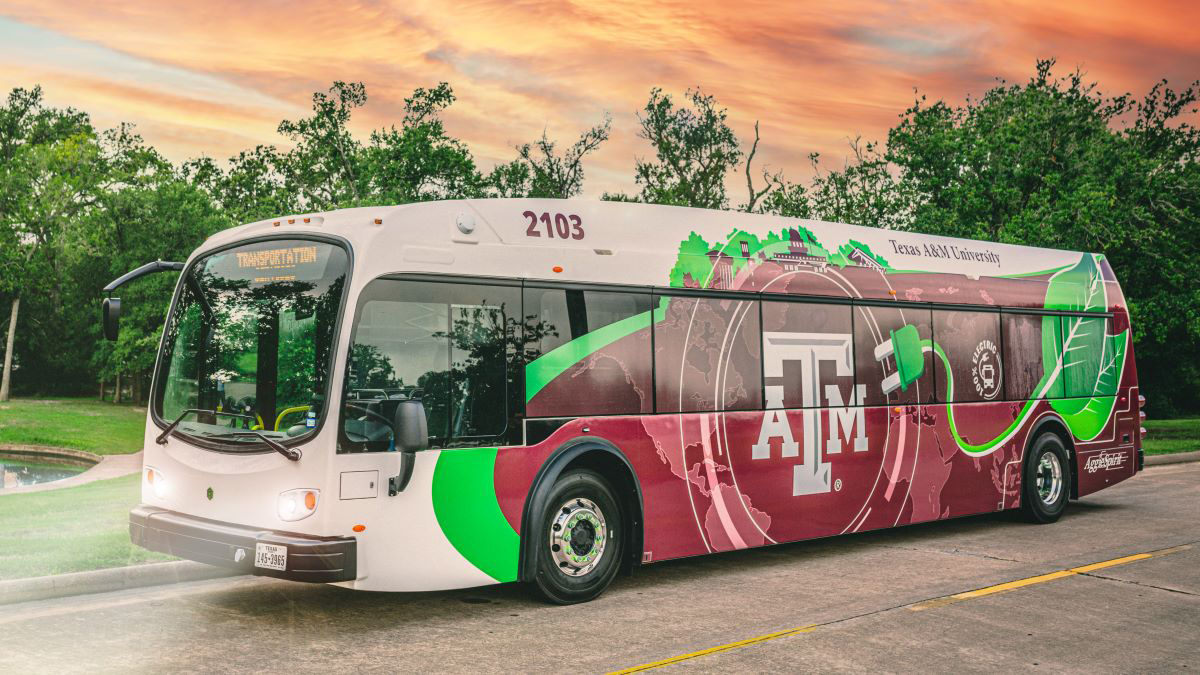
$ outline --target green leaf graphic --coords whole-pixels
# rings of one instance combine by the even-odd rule
[[[1045,370],[1044,383],[1051,385],[1047,395],[1070,397],[1051,400],[1051,407],[1061,415],[1074,436],[1082,440],[1092,440],[1102,431],[1114,408],[1116,391],[1122,372],[1128,338],[1128,330],[1116,336],[1107,335],[1107,320],[1102,317],[1045,317],[1043,321],[1043,362]],[[1078,264],[1053,276],[1049,281],[1045,306],[1049,309],[1098,312],[1107,310],[1107,292],[1095,255],[1084,255]]]
[[[1035,411],[1035,399],[1048,398],[1052,408],[1060,414],[1073,435],[1080,440],[1091,440],[1100,434],[1111,416],[1115,403],[1115,395],[1122,375],[1129,335],[1127,330],[1115,336],[1107,334],[1107,319],[1103,317],[1070,317],[1048,316],[1043,318],[1042,343],[1044,375],[1034,390],[1034,398],[1025,404],[1012,424],[991,441],[975,444],[967,443],[958,432],[952,404],[947,406],[949,426],[959,448],[968,455],[979,456],[989,454],[1011,439]],[[1048,283],[1045,305],[1047,309],[1082,312],[1100,312],[1107,309],[1107,295],[1097,257],[1086,253],[1075,266],[1055,272]],[[934,351],[944,362],[949,373],[949,360],[937,344],[923,344],[923,348]],[[952,380],[948,384],[948,395],[953,401]]]

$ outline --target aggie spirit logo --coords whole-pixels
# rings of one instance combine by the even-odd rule
[[[1102,452],[1089,458],[1086,462],[1084,468],[1089,474],[1097,471],[1114,469],[1123,467],[1126,457],[1125,451],[1113,452],[1102,451]]]
[[[977,393],[983,400],[992,400],[1000,394],[1002,379],[999,354],[997,347],[991,340],[986,339],[978,343],[972,355],[972,379]]]
[[[800,364],[804,454],[803,462],[793,468],[793,496],[831,492],[831,464],[822,459],[821,442],[823,436],[821,410],[813,409],[820,404],[820,362],[834,362],[837,376],[846,377],[852,374],[852,335],[846,334],[763,332],[764,378],[780,381],[784,373],[784,363],[790,361]],[[867,452],[864,409],[851,400],[847,406],[837,385],[826,385],[824,390],[831,428],[824,449],[826,455],[841,454],[843,438],[852,441],[853,452]],[[770,457],[772,440],[778,438],[782,444],[782,457],[798,457],[800,447],[793,437],[784,404],[784,385],[768,383],[765,388],[767,410],[764,415],[758,442],[752,446],[752,459],[766,459]],[[855,394],[859,401],[866,395],[866,385],[857,385]]]

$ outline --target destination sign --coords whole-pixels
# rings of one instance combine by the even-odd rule
[[[254,283],[261,283],[273,281],[292,281],[300,279],[310,279],[320,277],[323,271],[325,261],[321,259],[318,246],[313,245],[238,251],[235,254],[238,271],[251,277]]]

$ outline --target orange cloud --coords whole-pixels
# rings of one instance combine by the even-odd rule
[[[87,62],[40,68],[37,53],[1,72],[0,86],[44,82],[57,102],[68,100],[103,117],[137,122],[147,138],[175,160],[201,152],[222,157],[255,142],[283,142],[272,133],[277,120],[302,114],[310,94],[337,79],[365,81],[371,100],[353,123],[360,133],[397,121],[404,97],[415,87],[450,80],[460,98],[446,118],[451,131],[468,142],[484,165],[513,157],[512,145],[534,139],[544,130],[566,143],[609,110],[614,116],[614,137],[589,164],[589,193],[631,189],[632,159],[650,150],[636,135],[636,112],[654,85],[677,93],[697,84],[729,108],[731,122],[745,140],[755,120],[762,120],[762,161],[799,179],[808,173],[806,154],[816,151],[838,165],[852,136],[880,140],[919,90],[955,101],[984,92],[998,78],[1025,80],[1038,57],[1056,56],[1064,70],[1080,66],[1108,92],[1141,92],[1164,75],[1179,87],[1200,75],[1200,44],[1194,39],[1200,4],[1146,1],[1133,6],[1111,0],[1060,3],[938,0],[922,3],[851,0],[835,3],[631,1],[572,3],[529,0],[458,3],[364,0],[334,4],[309,0],[278,4],[232,2],[78,3],[61,0],[3,0],[0,13],[26,25],[108,51],[167,73],[187,73],[188,92],[181,94],[133,80],[134,76],[99,72]],[[217,82],[262,98],[220,92]]]

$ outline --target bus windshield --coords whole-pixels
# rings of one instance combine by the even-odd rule
[[[177,431],[229,450],[262,448],[260,434],[283,441],[302,438],[315,430],[324,413],[324,401],[334,329],[347,278],[348,254],[338,245],[297,239],[255,242],[213,253],[196,261],[185,274],[180,295],[165,330],[154,401],[155,414],[167,424],[181,418]]]

